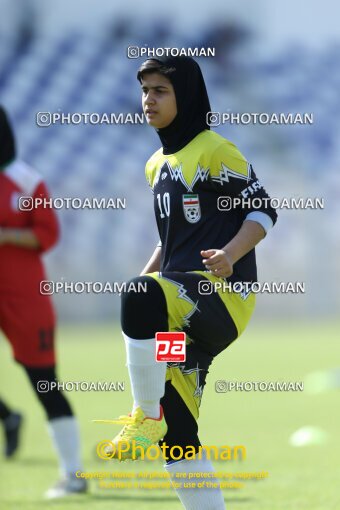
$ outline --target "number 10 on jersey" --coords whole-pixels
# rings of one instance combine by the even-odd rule
[[[163,194],[162,199],[160,194],[157,194],[156,196],[158,203],[160,213],[160,217],[161,219],[165,218],[165,216],[169,217],[170,215],[170,194],[167,192]]]

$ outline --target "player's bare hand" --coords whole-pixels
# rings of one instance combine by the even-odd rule
[[[205,265],[206,269],[211,271],[215,276],[222,277],[230,277],[233,273],[233,264],[231,259],[229,255],[224,251],[220,249],[210,249],[208,250],[203,250],[200,252],[203,259],[203,264]]]

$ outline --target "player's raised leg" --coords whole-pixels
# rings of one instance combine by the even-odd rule
[[[138,289],[138,283],[146,283],[147,292],[125,292],[122,297],[121,318],[122,328],[126,347],[127,361],[132,388],[134,402],[133,407],[133,413],[139,406],[147,417],[158,419],[160,415],[160,400],[164,393],[166,363],[156,361],[155,334],[159,331],[167,331],[168,324],[166,300],[163,291],[155,280],[147,276],[141,276],[131,280]]]
[[[133,402],[132,413],[128,416],[122,416],[117,420],[105,420],[110,422],[124,425],[123,429],[113,440],[113,444],[124,443],[124,452],[116,448],[112,455],[122,460],[139,457],[141,454],[140,448],[133,449],[132,445],[145,449],[161,440],[167,432],[167,428],[160,402],[164,392],[166,369],[166,362],[156,362],[155,333],[159,331],[167,331],[168,326],[167,315],[167,307],[165,297],[161,288],[155,280],[147,276],[140,276],[130,281],[138,289],[138,283],[145,282],[147,288],[147,292],[125,292],[122,296],[121,321],[126,350],[128,370],[132,389]]]

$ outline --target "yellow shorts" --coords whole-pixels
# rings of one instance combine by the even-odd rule
[[[168,363],[166,380],[171,382],[186,404],[193,416],[197,419],[199,414],[199,408],[208,369],[214,357],[227,347],[241,335],[248,323],[254,310],[255,304],[255,296],[252,292],[246,296],[225,289],[220,285],[224,280],[208,272],[200,271],[178,272],[151,273],[146,275],[155,279],[162,289],[166,299],[168,316],[168,331],[185,331],[187,338],[186,361],[182,363]],[[215,286],[220,288],[214,290]]]

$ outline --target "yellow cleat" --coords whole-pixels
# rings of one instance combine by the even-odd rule
[[[146,417],[141,408],[137,407],[133,414],[128,416],[121,416],[115,420],[95,420],[96,422],[118,424],[123,424],[124,426],[120,433],[112,440],[111,445],[106,447],[105,452],[108,458],[115,458],[121,461],[130,459],[135,460],[141,457],[144,458],[145,451],[152,445],[157,444],[159,440],[163,439],[167,432],[167,425],[164,416],[162,406],[160,406],[160,417],[157,419]]]

